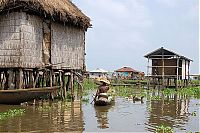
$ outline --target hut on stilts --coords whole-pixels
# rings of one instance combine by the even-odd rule
[[[85,15],[69,0],[0,0],[0,89],[4,90],[34,88],[60,86],[60,96],[64,98],[68,90],[71,90],[72,99],[74,96],[74,80],[78,80],[77,81],[81,87],[82,74],[85,70],[85,33],[90,26],[90,19]]]
[[[154,87],[158,86],[162,88],[170,87],[175,88],[185,87],[188,86],[189,77],[190,63],[192,60],[184,56],[178,54],[162,47],[144,56],[145,57],[148,59],[147,74],[148,80],[149,78],[148,87],[150,86],[150,82]]]

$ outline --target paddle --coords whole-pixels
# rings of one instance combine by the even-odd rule
[[[95,98],[94,98],[92,102],[89,104],[92,104],[94,102]]]
[[[90,104],[91,104],[95,101],[96,97],[97,96],[93,94],[93,96],[95,96]]]

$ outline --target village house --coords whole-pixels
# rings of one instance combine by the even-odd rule
[[[154,84],[159,85],[160,85],[163,87],[175,87],[177,88],[183,86],[187,86],[190,74],[189,72],[190,68],[190,63],[192,60],[184,56],[178,54],[162,47],[158,49],[145,55],[144,58],[145,56],[148,60],[147,77],[150,79],[148,80],[153,80]]]
[[[99,78],[104,77],[102,78],[107,78],[108,74],[108,70],[107,72],[106,70],[99,68],[96,69],[89,72],[89,77],[95,79],[95,78]]]
[[[0,0],[0,4],[1,8],[0,13],[0,69],[1,89],[12,89],[10,88],[19,89],[24,88],[50,86],[59,85],[63,87],[66,92],[67,83],[63,80],[66,75],[71,76],[69,77],[68,88],[69,85],[73,86],[74,75],[80,78],[83,71],[85,71],[85,33],[90,26],[90,19],[85,15],[69,0]],[[41,86],[40,81],[43,82]]]
[[[117,78],[126,79],[143,79],[145,74],[143,73],[145,72],[141,72],[133,69],[134,68],[128,67],[123,67],[115,71],[116,73]]]

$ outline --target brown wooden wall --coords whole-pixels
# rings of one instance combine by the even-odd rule
[[[165,66],[164,70],[164,74],[167,75],[175,75],[177,74],[177,70],[176,65],[177,67],[177,59],[167,59],[165,60],[164,61],[164,66]],[[162,75],[162,59],[153,59],[152,62],[152,75]],[[182,73],[181,69],[179,69],[179,75],[183,74]],[[183,64],[182,63],[181,59],[179,64]],[[165,67],[167,66],[169,66],[171,67]],[[174,66],[175,67],[172,67],[170,66]]]

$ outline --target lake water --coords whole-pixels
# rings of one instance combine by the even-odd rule
[[[188,98],[181,98],[177,95],[167,99],[147,100],[147,98],[143,98],[143,102],[139,101],[134,102],[131,100],[122,97],[116,96],[114,101],[112,105],[102,107],[96,106],[92,104],[78,101],[73,102],[55,101],[54,102],[48,101],[39,102],[34,105],[0,105],[0,112],[4,112],[10,109],[24,109],[27,111],[22,116],[18,116],[11,118],[7,120],[0,121],[0,132],[31,132],[35,133],[42,132],[152,132],[156,131],[157,126],[162,125],[172,127],[175,132],[195,132],[200,131],[199,114],[200,101],[198,99]]]

